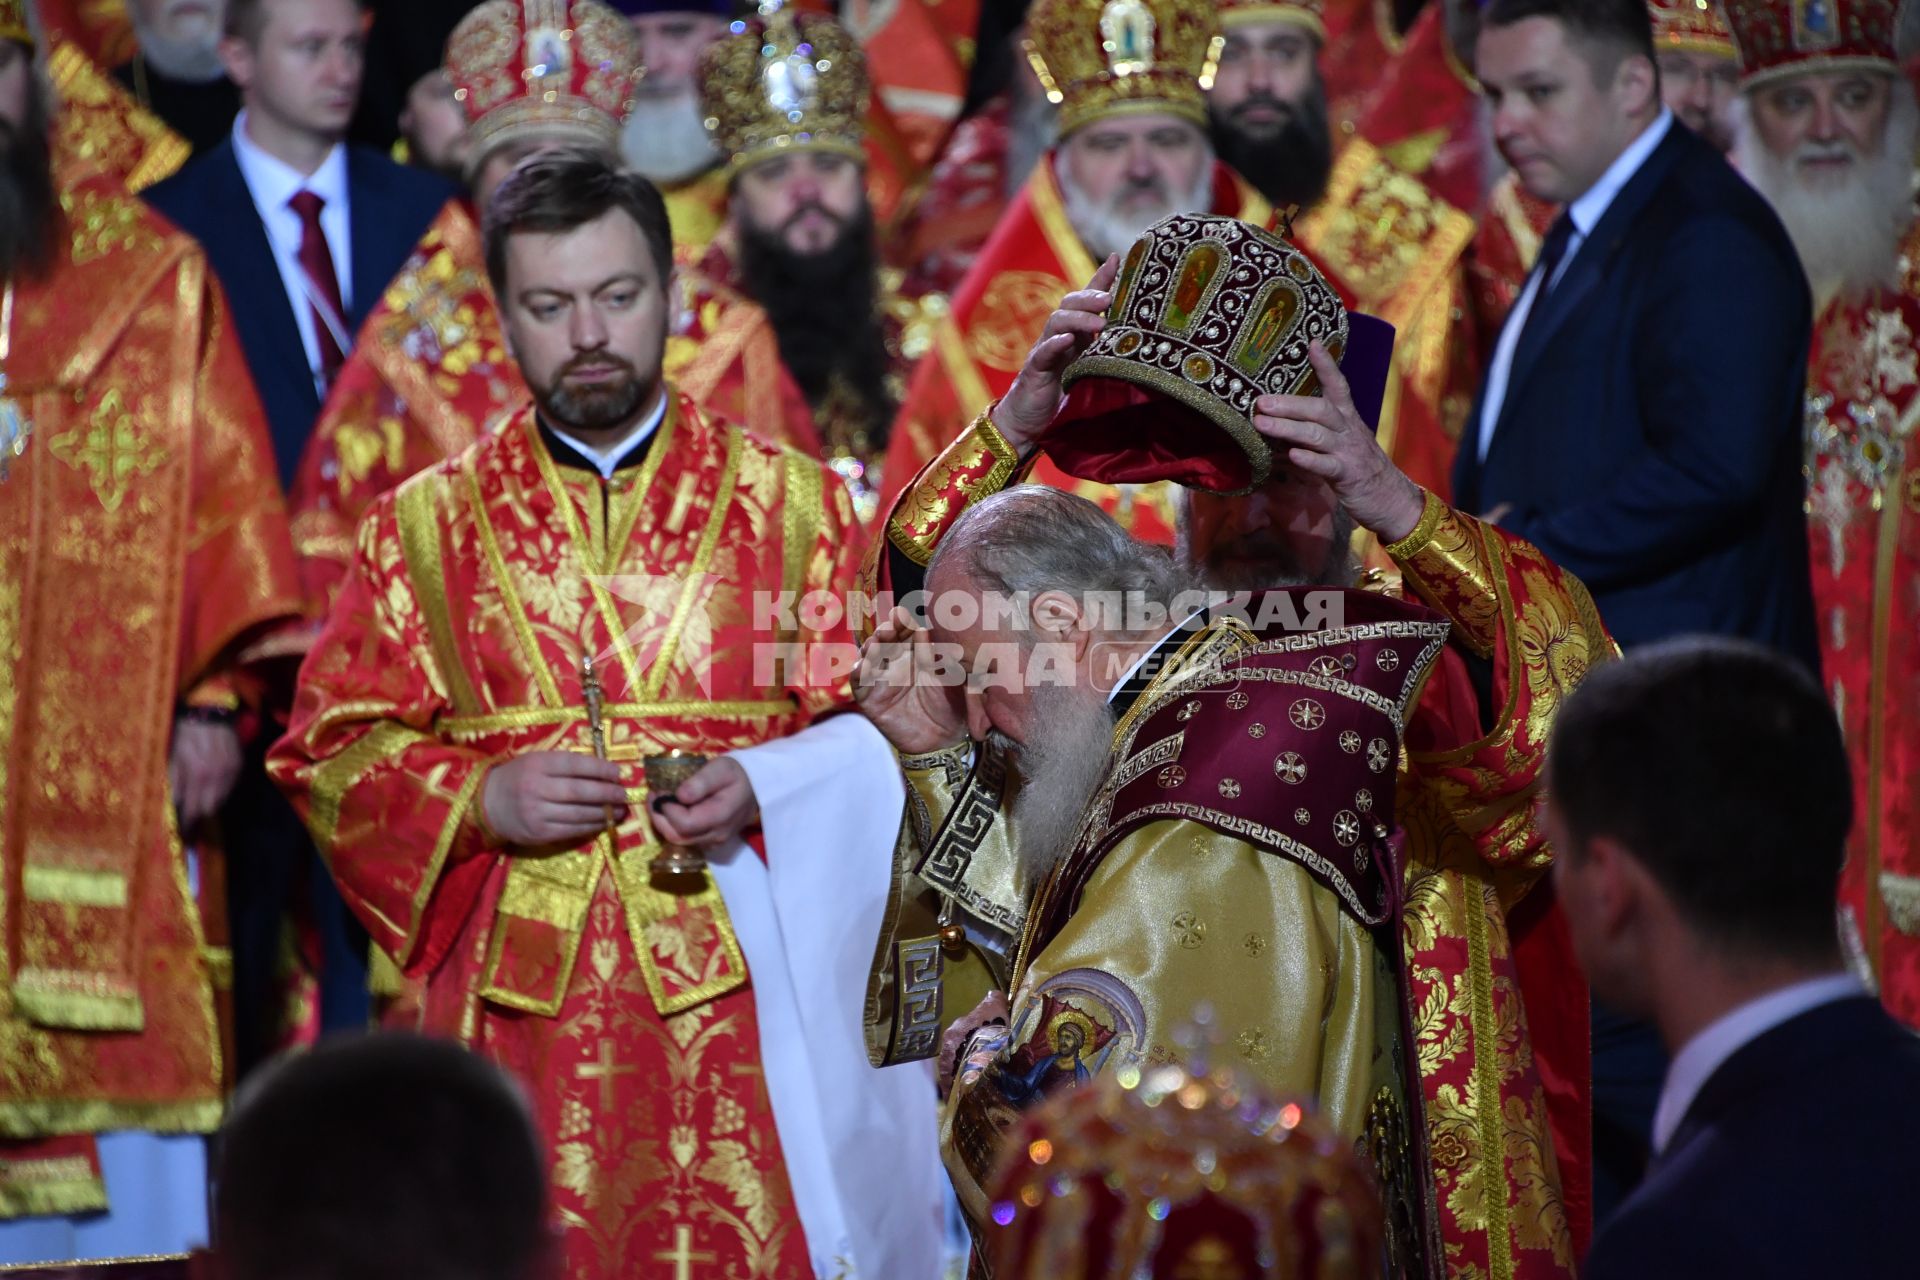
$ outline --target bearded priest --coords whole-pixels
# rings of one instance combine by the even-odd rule
[[[0,332],[0,871],[5,882],[6,990],[0,1042],[0,1264],[179,1252],[205,1242],[205,1137],[221,1123],[226,1085],[216,999],[230,961],[213,863],[188,851],[231,790],[240,767],[242,694],[265,694],[249,659],[267,633],[298,614],[298,594],[267,428],[221,294],[198,247],[80,155],[54,156],[55,104],[34,65],[34,40],[22,0],[0,0]]]
[[[1920,417],[1920,227],[1913,201],[1920,107],[1895,55],[1896,6],[1888,0],[1859,0],[1806,10],[1759,0],[1739,0],[1727,13],[1740,54],[1742,82],[1734,113],[1736,163],[1780,213],[1810,281],[1817,313],[1808,378],[1806,457],[1813,582],[1822,670],[1852,756],[1856,813],[1841,890],[1841,938],[1856,970],[1900,1021],[1920,1027],[1920,699],[1912,677],[1920,658],[1920,478],[1912,436]],[[1819,14],[1827,26],[1807,26]]]
[[[705,252],[683,260],[667,372],[707,414],[744,423],[826,461],[848,486],[863,525],[875,516],[888,431],[914,363],[929,347],[932,320],[945,299],[902,296],[902,273],[881,264],[871,192],[870,89],[867,59],[852,34],[830,18],[781,6],[763,18],[741,20],[704,50],[698,83],[706,122],[726,160],[728,219]]]
[[[598,0],[486,0],[460,20],[445,44],[445,72],[468,122],[461,146],[471,198],[448,201],[370,312],[315,424],[290,493],[294,538],[311,614],[323,619],[352,559],[354,531],[370,503],[411,475],[460,451],[527,401],[527,388],[504,346],[498,311],[484,262],[478,220],[493,192],[518,161],[541,148],[563,145],[593,147],[614,155],[641,68],[635,34],[625,18]]]
[[[865,903],[840,885],[862,868],[842,847],[897,822],[901,802],[884,743],[859,716],[840,716],[853,657],[846,631],[782,623],[779,598],[846,589],[856,537],[846,491],[816,459],[707,422],[661,374],[672,257],[667,215],[656,189],[600,153],[559,149],[528,158],[497,190],[485,229],[486,255],[506,337],[535,401],[480,441],[376,502],[359,528],[351,573],[302,674],[290,730],[270,761],[375,944],[419,991],[391,1011],[427,1032],[456,1037],[515,1072],[527,1087],[548,1149],[567,1266],[573,1276],[647,1275],[701,1263],[728,1274],[938,1276],[943,1222],[926,1075],[869,1080],[858,1032],[866,966],[839,939],[878,924],[886,879],[884,839]],[[655,780],[652,759],[676,751],[718,756],[676,786]],[[682,848],[664,867],[662,840]]]
[[[960,435],[981,407],[1005,392],[1019,369],[1030,338],[1074,283],[1089,278],[1102,258],[1125,249],[1148,227],[1173,213],[1218,213],[1263,226],[1274,216],[1266,200],[1215,157],[1207,129],[1206,89],[1214,73],[1222,22],[1211,0],[1038,0],[1027,17],[1026,54],[1050,100],[1057,104],[1060,141],[1032,171],[953,296],[948,316],[935,326],[932,351],[916,371],[889,439],[883,491],[891,500],[936,453]],[[1097,499],[1140,536],[1170,542],[1174,518],[1171,490],[1165,486],[1112,488],[1068,478],[1043,462],[1035,477]]]
[[[982,1213],[979,1172],[1027,1102],[1086,1075],[1155,1063],[1173,1051],[1168,1028],[1207,1000],[1237,1061],[1269,1087],[1316,1096],[1349,1141],[1365,1137],[1387,1190],[1397,1273],[1571,1277],[1586,1230],[1586,1004],[1545,872],[1551,858],[1534,816],[1546,731],[1565,692],[1615,651],[1585,588],[1526,543],[1451,509],[1396,470],[1371,433],[1389,362],[1375,322],[1328,305],[1329,285],[1292,246],[1219,218],[1172,217],[1053,313],[1011,390],[917,480],[890,515],[875,584],[897,594],[930,588],[933,630],[911,633],[900,614],[874,635],[861,699],[901,754],[913,802],[895,854],[895,901],[875,954],[868,1050],[878,1064],[943,1053],[962,1062],[944,1137],[962,1203]],[[1232,594],[1168,600],[1164,560],[1038,504],[1026,487],[995,497],[1044,450],[1066,472],[1103,480],[1178,479],[1183,485],[1177,582]],[[969,670],[983,650],[962,606],[984,586],[1027,602],[1034,630]],[[1067,686],[1018,688],[1030,640],[1066,649]],[[1086,601],[1130,591],[1161,607],[1162,625],[1085,610]],[[1347,535],[1356,524],[1378,536],[1396,572],[1356,572]],[[921,671],[964,670],[966,694],[935,679],[886,678],[923,654]],[[997,1009],[987,990],[1012,992],[1003,1030],[971,1036]],[[1377,1065],[1396,1051],[1412,1066],[1404,1092]],[[1444,646],[1399,650],[1444,617]],[[1404,1009],[1410,1039],[1372,1017]],[[1346,612],[1345,627],[1312,608],[1316,597]]]

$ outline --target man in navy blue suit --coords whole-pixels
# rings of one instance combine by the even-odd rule
[[[1854,795],[1840,727],[1817,682],[1795,663],[1750,642],[1698,636],[1649,647],[1593,672],[1563,707],[1551,737],[1547,819],[1558,897],[1592,989],[1620,1008],[1652,1019],[1673,1056],[1655,1114],[1656,1159],[1643,1184],[1599,1231],[1582,1274],[1589,1280],[1659,1280],[1701,1277],[1884,1277],[1914,1273],[1913,1245],[1899,1226],[1920,1195],[1920,1040],[1898,1025],[1843,966],[1834,906]]]
[[[283,484],[290,484],[331,376],[350,349],[358,326],[454,189],[447,181],[343,142],[361,88],[364,51],[363,17],[359,0],[231,0],[221,52],[244,103],[227,140],[145,194],[149,202],[201,242],[229,298],[250,368],[268,415]]]
[[[362,80],[363,16],[358,0],[230,0],[221,54],[245,104],[228,139],[146,194],[151,203],[200,242],[230,301],[231,315],[268,417],[282,484],[290,483],[332,377],[350,350],[359,325],[453,189],[441,178],[343,143]],[[295,885],[305,880],[322,944],[321,1023],[327,1029],[366,1025],[366,941],[350,919],[291,808],[264,777],[264,742],[252,751],[224,816],[232,852],[229,887],[233,932],[237,1053],[243,1069],[271,1050],[277,1029],[275,969],[280,959],[282,921]]]
[[[1816,665],[1800,463],[1803,386],[1811,323],[1809,294],[1791,241],[1771,209],[1710,145],[1676,122],[1663,104],[1644,0],[1491,0],[1476,47],[1476,70],[1490,102],[1495,142],[1531,195],[1566,206],[1543,241],[1540,257],[1500,335],[1476,410],[1466,424],[1454,471],[1454,500],[1528,539],[1587,584],[1624,648],[1688,631],[1743,636]]]
[[[1789,238],[1771,209],[1709,145],[1676,121],[1663,103],[1645,0],[1490,0],[1476,46],[1476,69],[1492,109],[1493,138],[1531,195],[1564,206],[1500,334],[1476,410],[1468,419],[1455,461],[1453,500],[1529,540],[1588,585],[1611,631],[1625,649],[1688,631],[1744,636],[1817,668],[1801,469],[1802,396],[1811,325],[1809,293]],[[1654,1035],[1596,1002],[1593,1012],[1595,1211],[1612,1208],[1642,1169],[1664,1060]]]

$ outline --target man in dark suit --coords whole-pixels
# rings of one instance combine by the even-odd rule
[[[1476,411],[1468,420],[1456,461],[1453,500],[1530,540],[1589,586],[1612,632],[1626,648],[1677,633],[1708,632],[1750,638],[1816,665],[1800,465],[1804,369],[1810,336],[1810,297],[1791,242],[1772,210],[1708,144],[1676,122],[1663,104],[1644,0],[1491,0],[1476,47],[1476,70],[1491,104],[1494,139],[1531,195],[1566,206],[1544,240],[1538,263],[1501,332]]]
[[[342,143],[361,83],[363,26],[358,0],[230,0],[221,54],[245,104],[227,140],[145,195],[150,202],[199,241],[224,288],[250,370],[267,413],[282,484],[290,484],[329,384],[350,349],[359,325],[453,190],[443,179]],[[233,851],[229,886],[233,932],[237,1053],[243,1069],[272,1049],[278,1022],[274,973],[280,959],[281,925],[295,885],[306,880],[322,947],[320,1016],[324,1029],[366,1025],[366,941],[352,922],[290,807],[264,777],[263,742],[255,747],[223,817]]]
[[[1882,1277],[1913,1274],[1912,1244],[1898,1226],[1920,1196],[1920,1040],[1894,1022],[1843,965],[1833,909],[1853,805],[1848,760],[1838,723],[1817,682],[1793,662],[1747,642],[1698,636],[1649,647],[1594,672],[1563,707],[1550,741],[1547,824],[1555,855],[1554,877],[1576,951],[1596,994],[1655,1023],[1673,1056],[1654,1125],[1658,1155],[1643,1184],[1599,1231],[1582,1274],[1589,1280],[1678,1280],[1682,1277]]]
[[[1497,144],[1530,194],[1563,207],[1500,334],[1476,410],[1467,423],[1455,462],[1453,501],[1526,538],[1587,583],[1611,631],[1625,648],[1688,631],[1739,635],[1773,647],[1817,669],[1801,470],[1801,406],[1811,323],[1808,290],[1780,221],[1713,148],[1678,123],[1663,103],[1645,0],[1491,0],[1484,13],[1475,54]],[[1624,1020],[1596,1000],[1593,1010],[1595,1210],[1603,1215],[1640,1176],[1664,1061],[1652,1029]]]
[[[290,483],[332,374],[350,349],[358,326],[454,188],[444,180],[342,142],[362,84],[362,16],[358,0],[230,0],[222,54],[244,104],[226,140],[145,194],[149,202],[201,242],[229,298],[254,379],[267,411],[283,483]]]

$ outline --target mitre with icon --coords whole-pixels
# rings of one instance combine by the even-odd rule
[[[1376,429],[1391,358],[1394,329],[1383,321],[1347,310],[1335,288],[1306,254],[1282,237],[1230,217],[1180,213],[1153,225],[1127,252],[1112,292],[1104,330],[1064,374],[1065,399],[1042,446],[1057,466],[1072,476],[1112,484],[1166,480],[1215,493],[1246,493],[1264,484],[1273,472],[1272,450],[1250,422],[1255,401],[1266,394],[1316,395],[1321,390],[1307,353],[1317,340],[1339,361],[1360,416]]]

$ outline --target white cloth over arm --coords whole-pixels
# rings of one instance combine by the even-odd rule
[[[789,1177],[817,1276],[875,1280],[932,1280],[942,1274],[947,1247],[946,1206],[951,1192],[938,1157],[937,1102],[930,1063],[876,1070],[867,1063],[862,1013],[873,949],[891,880],[892,855],[904,804],[904,786],[894,754],[877,730],[857,713],[828,718],[789,738],[733,753],[753,784],[765,831],[766,864],[742,843],[713,854],[709,862],[745,955],[758,1011],[763,1069]]]

